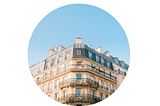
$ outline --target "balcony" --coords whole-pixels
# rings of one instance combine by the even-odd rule
[[[59,86],[60,84],[59,88],[60,86],[61,89],[67,86],[89,86],[93,87],[98,88],[99,84],[98,82],[91,80],[88,78],[82,78],[80,79],[73,78],[60,82]]]
[[[74,103],[78,102],[89,103],[95,103],[100,101],[100,98],[99,97],[88,94],[77,95],[75,94],[69,94],[65,96],[63,96],[58,98],[58,102],[65,103]]]
[[[46,76],[41,77],[39,82],[42,82],[43,81],[51,78],[64,72],[72,69],[73,70],[82,70],[80,69],[86,70],[90,70],[96,73],[106,77],[115,81],[117,81],[117,77],[116,77],[112,75],[110,74],[112,73],[106,73],[106,72],[96,68],[93,66],[91,66],[87,64],[79,64],[81,65],[74,64],[70,64],[72,65],[68,65],[67,67],[60,68],[55,71],[51,74],[47,74]]]
[[[121,74],[125,76],[126,76],[127,73],[122,71],[118,70],[119,71],[116,73]]]

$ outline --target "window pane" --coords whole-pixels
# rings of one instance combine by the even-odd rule
[[[81,95],[81,89],[76,89],[76,95]]]
[[[81,66],[81,63],[77,63],[77,66]]]
[[[77,55],[81,55],[81,50],[77,50]]]
[[[82,76],[83,75],[76,75],[76,79],[79,80],[81,80]]]

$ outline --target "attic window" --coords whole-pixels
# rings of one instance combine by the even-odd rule
[[[77,55],[81,55],[81,50],[77,50]]]

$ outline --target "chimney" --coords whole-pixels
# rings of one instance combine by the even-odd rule
[[[56,52],[52,49],[49,49],[48,52],[48,57],[54,54]]]
[[[59,53],[62,49],[62,45],[60,45],[59,48]]]
[[[82,38],[78,37],[76,39],[76,43],[82,43]]]
[[[56,54],[58,51],[58,47],[56,47],[55,50]]]
[[[109,51],[107,51],[103,53],[104,55],[110,58]]]
[[[101,53],[101,47],[100,46],[94,50],[98,51],[97,52]]]
[[[88,47],[92,48],[91,44],[90,46],[89,44]]]

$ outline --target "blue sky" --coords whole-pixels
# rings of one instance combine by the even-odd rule
[[[103,47],[102,48],[102,53],[108,50],[112,56],[117,57],[120,59],[118,60],[122,60],[126,63],[129,64],[130,56],[130,51],[127,37],[123,29],[116,19],[108,13],[105,11],[97,7],[89,5],[83,4],[71,4],[73,5],[69,5],[61,7],[55,10],[54,10],[42,19],[37,26],[32,34],[29,45],[28,52],[28,58],[29,66],[31,66],[47,58],[48,54],[48,50],[54,47],[54,46],[61,45],[67,48],[68,47],[73,44],[76,43],[76,37],[81,37],[82,39],[82,43],[86,44],[87,45],[92,45],[92,48],[96,48],[99,46]]]

